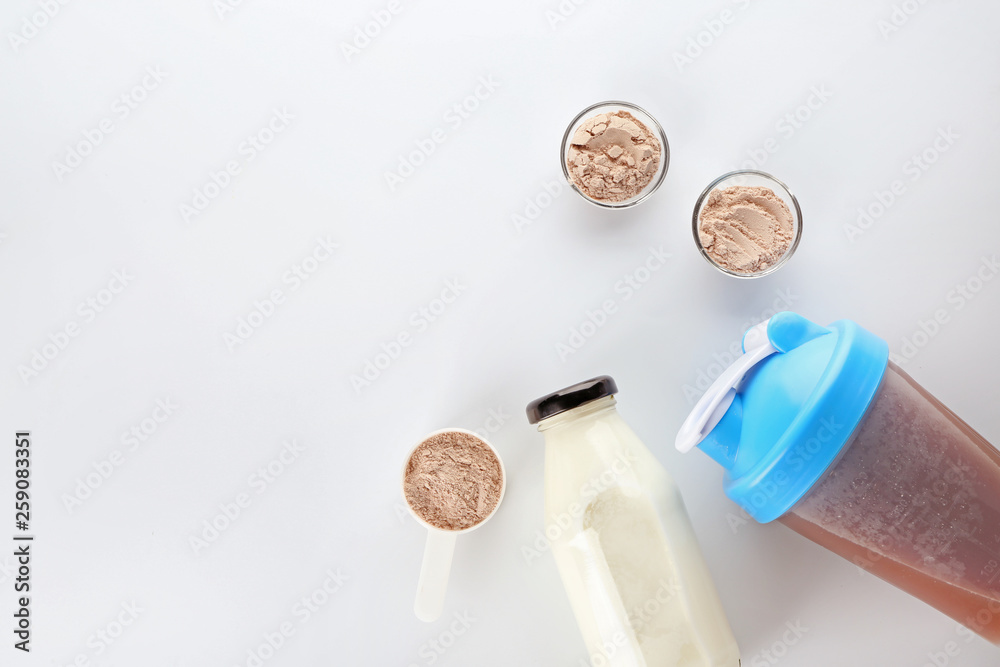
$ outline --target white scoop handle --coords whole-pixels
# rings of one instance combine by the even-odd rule
[[[433,529],[429,529],[427,536],[414,607],[415,614],[421,621],[432,622],[438,619],[442,612],[457,535],[453,532]]]

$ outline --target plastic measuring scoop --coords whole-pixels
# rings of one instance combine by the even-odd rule
[[[485,444],[491,451],[499,464],[501,475],[499,498],[492,511],[475,525],[459,530],[448,530],[435,527],[424,520],[409,503],[404,489],[403,495],[410,513],[416,520],[428,530],[414,607],[414,611],[418,619],[427,622],[432,622],[438,619],[442,613],[456,540],[459,534],[467,533],[478,528],[487,522],[496,512],[502,501],[506,486],[506,473],[502,460],[494,447],[481,436],[465,429],[454,428],[436,430],[422,438],[408,453],[401,480],[401,487],[405,484],[406,470],[415,451],[427,440],[437,435],[452,432],[463,433],[473,437]]]
[[[682,425],[675,442],[676,449],[685,454],[704,440],[707,435],[716,427],[731,406],[739,387],[747,373],[760,362],[777,351],[767,336],[768,319],[749,329],[744,336],[743,342],[744,354],[722,373],[705,392]]]

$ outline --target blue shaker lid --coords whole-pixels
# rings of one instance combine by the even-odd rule
[[[685,422],[677,438],[677,449],[687,451],[696,445],[726,469],[724,484],[727,495],[763,524],[783,515],[808,492],[844,449],[878,391],[888,362],[888,343],[849,320],[840,320],[824,328],[792,312],[783,312],[748,330],[743,340],[744,354],[711,385]]]

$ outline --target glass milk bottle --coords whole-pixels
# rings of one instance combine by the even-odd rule
[[[661,465],[617,413],[614,380],[606,375],[571,386],[532,402],[527,409],[528,418],[544,436],[546,445],[545,486],[547,532],[552,539],[552,550],[588,651],[590,665],[597,667],[738,667],[739,651],[703,558],[677,487]]]
[[[1000,644],[1000,452],[888,359],[886,342],[847,319],[823,328],[794,313],[783,312],[748,331],[743,341],[745,354],[719,377],[682,427],[676,446],[684,452],[696,445],[726,469],[725,493],[762,524],[776,519],[801,534],[928,603],[993,643]]]

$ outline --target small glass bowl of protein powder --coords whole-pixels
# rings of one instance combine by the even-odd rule
[[[564,175],[573,189],[589,202],[601,207],[615,209],[631,207],[643,201],[657,189],[665,177],[669,163],[669,146],[662,127],[649,113],[636,105],[619,101],[607,101],[590,106],[579,113],[570,123],[563,137],[561,147],[561,164]]]
[[[797,199],[783,182],[764,172],[752,170],[741,170],[722,175],[705,188],[695,205],[693,217],[693,232],[696,245],[707,261],[722,272],[738,278],[756,278],[770,274],[785,264],[794,253],[799,243],[802,227],[802,215]]]

